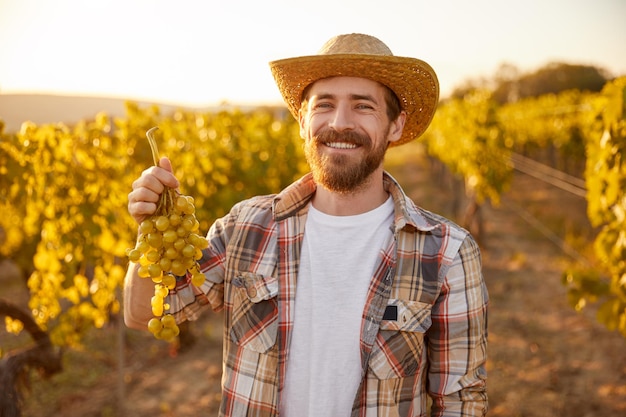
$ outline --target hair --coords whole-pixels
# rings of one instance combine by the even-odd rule
[[[399,99],[393,90],[384,84],[380,84],[384,87],[385,93],[386,113],[388,117],[390,122],[396,120],[399,116],[402,110],[402,107]],[[300,109],[305,112],[308,104],[309,96],[309,92],[314,82],[306,86],[302,93]]]

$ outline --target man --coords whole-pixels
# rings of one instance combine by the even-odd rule
[[[220,416],[426,416],[430,407],[433,416],[482,416],[486,414],[487,291],[482,276],[479,248],[469,234],[448,220],[417,207],[381,165],[387,148],[411,141],[423,133],[433,117],[439,94],[438,80],[430,66],[419,59],[396,57],[379,39],[358,33],[335,37],[325,44],[318,55],[281,60],[269,64],[288,108],[298,120],[311,173],[278,194],[253,198],[235,205],[229,214],[215,222],[208,234],[209,246],[200,262],[206,281],[198,288],[181,279],[168,300],[178,321],[195,319],[205,307],[224,311],[223,394]],[[160,168],[147,169],[135,183],[129,197],[129,212],[139,222],[152,213],[163,186],[178,187],[168,160],[164,158]],[[151,316],[149,299],[153,291],[152,281],[137,278],[135,265],[130,265],[125,288],[125,321],[131,327],[144,328]]]

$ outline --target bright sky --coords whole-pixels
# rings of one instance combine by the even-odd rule
[[[360,32],[377,36],[387,44],[395,55],[411,56],[426,60],[437,71],[444,96],[468,78],[491,77],[502,63],[506,62],[528,72],[554,61],[594,65],[608,70],[614,75],[626,75],[626,0],[315,0],[311,1],[277,0],[0,0],[0,94],[19,93],[42,93],[108,96],[198,106],[217,104],[223,101],[235,104],[276,103],[281,100],[267,65],[270,60],[315,53],[328,38],[341,33]]]

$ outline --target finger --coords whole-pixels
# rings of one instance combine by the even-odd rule
[[[161,168],[153,166],[143,172],[139,178],[133,182],[132,189],[134,190],[142,188],[146,188],[159,195],[164,191],[165,187],[167,187],[175,189],[179,187],[179,182],[173,175],[173,174]]]
[[[151,215],[156,211],[159,198],[160,195],[144,187],[140,187],[130,192],[128,196],[128,213],[139,223]]]
[[[165,186],[161,180],[157,176],[153,167],[145,171],[141,176],[132,183],[132,188],[136,201],[140,201],[148,198],[150,202],[155,198],[152,194],[156,195],[156,199],[165,190]]]
[[[159,201],[160,195],[164,188],[162,184],[156,180],[151,181],[156,184],[154,187],[142,186],[134,188],[128,195],[129,202],[150,202],[155,203]],[[153,188],[157,188],[156,190]]]
[[[158,204],[147,202],[129,202],[129,207],[128,205],[129,212],[138,224],[155,213]]]
[[[159,167],[164,169],[170,172],[173,172],[171,161],[166,157],[161,157],[159,163]]]
[[[162,158],[161,161],[162,165],[158,167],[152,167],[147,171],[154,176],[164,185],[171,188],[175,189],[179,187],[179,182],[172,172],[172,167],[170,161],[166,158]]]

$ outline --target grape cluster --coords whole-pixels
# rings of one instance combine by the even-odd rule
[[[155,292],[151,300],[152,312],[155,317],[151,321],[148,328],[157,338],[169,340],[178,335],[178,328],[171,315],[163,315],[164,311],[169,310],[169,305],[165,303],[165,298],[176,285],[176,276],[182,276],[190,274],[193,285],[200,286],[204,281],[204,275],[200,272],[198,261],[202,256],[202,250],[208,246],[208,241],[202,236],[198,234],[199,224],[195,216],[194,201],[192,197],[177,194],[172,190],[166,190],[165,193],[171,193],[170,200],[174,203],[160,214],[156,214],[145,220],[139,225],[139,236],[135,247],[129,250],[127,254],[130,261],[139,264],[138,275],[143,278],[150,278],[155,284]]]
[[[143,278],[150,278],[155,284],[153,297],[151,299],[151,306],[154,317],[148,322],[148,329],[156,338],[171,341],[180,333],[174,316],[166,313],[170,307],[165,301],[169,293],[176,285],[176,277],[190,275],[192,284],[200,287],[204,282],[204,276],[200,271],[198,261],[202,256],[202,250],[209,246],[206,238],[198,234],[199,224],[195,216],[194,199],[190,196],[183,195],[170,188],[166,188],[160,196],[155,213],[139,224],[139,235],[135,247],[128,250],[127,255],[131,262],[139,264],[138,275]],[[155,165],[159,162],[157,146],[152,134],[156,127],[149,130],[146,135],[149,141]]]

